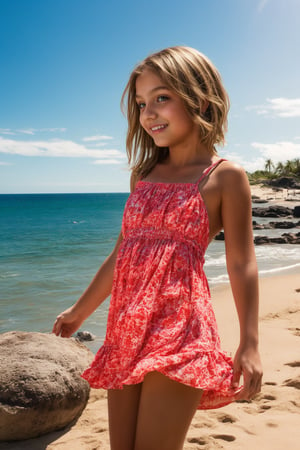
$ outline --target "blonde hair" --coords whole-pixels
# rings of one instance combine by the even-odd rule
[[[170,89],[180,96],[193,121],[199,126],[199,135],[202,143],[206,145],[212,154],[216,153],[214,144],[224,144],[227,127],[227,116],[229,108],[229,99],[219,73],[213,64],[205,55],[190,47],[177,46],[164,49],[149,56],[135,67],[124,90],[121,101],[122,111],[126,110],[128,126],[126,145],[128,160],[132,170],[137,176],[146,176],[158,162],[166,158],[169,152],[168,148],[158,148],[152,139],[141,126],[139,120],[140,111],[136,102],[136,78],[146,69],[154,71]]]

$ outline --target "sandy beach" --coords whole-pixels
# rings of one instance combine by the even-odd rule
[[[264,200],[271,204],[275,203],[279,205],[283,205],[293,208],[293,206],[300,203],[300,189],[285,188],[281,188],[269,187],[262,184],[256,184],[251,186],[251,192],[252,196],[258,197],[259,199]]]
[[[300,322],[300,276],[294,274],[260,279],[260,346],[264,369],[264,374],[262,391],[253,402],[235,403],[216,410],[204,411],[197,411],[190,428],[185,443],[184,450],[209,449],[264,449],[280,450],[287,448],[295,449],[300,440],[299,420],[300,416],[300,356],[299,352]],[[81,416],[73,425],[61,431],[48,434],[39,438],[16,442],[0,444],[0,449],[13,450],[57,450],[92,450],[109,449],[108,423],[105,390],[92,390],[88,404]],[[224,350],[234,354],[239,336],[238,322],[229,285],[216,287],[212,292],[213,302]]]

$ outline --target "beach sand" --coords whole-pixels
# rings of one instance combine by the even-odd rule
[[[300,276],[296,274],[264,278],[260,280],[260,346],[264,372],[262,392],[251,402],[235,403],[216,410],[197,411],[190,428],[185,443],[184,450],[208,449],[281,450],[287,448],[296,449],[300,441],[300,354],[299,350],[300,328]],[[24,441],[0,444],[0,449],[13,450],[61,450],[92,450],[109,449],[109,442],[106,397],[105,390],[91,390],[90,399],[86,408],[76,423],[66,429],[37,438]],[[229,285],[216,287],[212,291],[213,302],[224,350],[234,353],[238,344],[239,332],[237,317]]]
[[[251,186],[251,192],[252,196],[255,196],[262,200],[267,201],[270,205],[275,203],[279,205],[283,205],[292,208],[300,203],[300,189],[284,188],[279,188],[266,186],[262,184],[256,184]]]

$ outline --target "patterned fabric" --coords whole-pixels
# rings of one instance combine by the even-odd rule
[[[231,387],[233,361],[222,351],[215,318],[211,303],[209,288],[203,269],[204,257],[209,238],[209,226],[207,210],[198,188],[199,182],[219,164],[220,160],[205,171],[198,183],[158,183],[139,181],[134,192],[130,195],[125,207],[122,225],[123,240],[119,250],[115,268],[105,342],[96,355],[90,367],[82,375],[93,388],[122,389],[123,385],[140,384],[148,372],[158,371],[172,379],[190,386],[204,390],[198,409],[217,408],[234,401],[235,393]]]

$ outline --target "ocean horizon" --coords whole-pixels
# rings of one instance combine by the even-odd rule
[[[0,254],[0,299],[1,303],[0,326],[0,333],[15,330],[50,332],[56,316],[75,302],[88,285],[101,264],[113,248],[120,231],[123,211],[129,193],[99,193],[55,194],[0,194],[0,233],[1,237]],[[299,273],[300,263],[300,246],[288,244],[280,245],[273,244],[255,247],[260,276],[272,276],[282,273]],[[206,254],[205,271],[211,287],[228,282],[224,249],[224,242],[214,240],[209,246]],[[109,298],[86,320],[81,329],[91,331],[97,338],[89,345],[93,352],[97,350],[104,340],[109,302]],[[283,230],[255,230],[255,234],[279,236]],[[269,219],[254,218],[258,223],[267,223]]]

